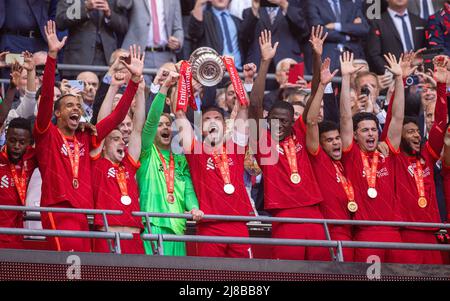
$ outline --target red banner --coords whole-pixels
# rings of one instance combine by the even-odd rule
[[[197,107],[192,90],[192,73],[190,63],[186,61],[182,61],[180,69],[180,76],[178,82],[178,89],[177,102],[176,111],[180,110],[187,111],[187,106],[189,105],[195,110],[197,110]]]
[[[231,81],[237,97],[239,101],[242,106],[248,106],[248,102],[244,88],[241,80],[234,64],[233,58],[229,57],[222,57],[223,62],[230,76]]]

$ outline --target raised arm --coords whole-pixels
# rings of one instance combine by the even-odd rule
[[[258,120],[263,118],[263,103],[265,87],[265,83],[268,70],[270,63],[276,52],[278,45],[277,41],[272,47],[271,35],[271,31],[263,30],[259,38],[259,41],[261,53],[261,60],[258,74],[255,80],[250,96],[250,102],[248,112],[249,118],[252,119]]]
[[[351,75],[356,72],[361,68],[355,68],[353,64],[353,53],[346,52],[341,55],[340,61],[341,65],[342,85],[340,97],[340,132],[344,151],[348,149],[351,145],[353,141],[353,126],[352,113],[350,101],[350,87]]]
[[[331,81],[338,71],[339,70],[335,70],[332,74],[330,71],[330,59],[327,57],[321,67],[320,77],[320,81],[317,90],[314,94],[312,101],[308,101],[309,105],[308,110],[305,108],[303,117],[306,122],[307,129],[306,136],[306,144],[308,152],[312,154],[316,154],[318,150],[319,146],[319,134],[318,119],[320,112],[320,108],[324,93],[325,88]]]
[[[444,148],[443,161],[444,165],[448,168],[450,168],[450,125],[449,125],[446,130],[444,140]]]
[[[56,34],[56,26],[54,21],[48,21],[45,27],[45,32],[47,39],[49,49],[43,77],[43,81],[41,89],[41,96],[36,119],[36,129],[38,133],[44,133],[48,128],[50,124],[53,111],[53,104],[54,92],[55,76],[56,60],[58,52],[64,47],[67,37],[64,37],[60,42]]]
[[[130,135],[129,143],[128,148],[128,152],[135,162],[138,162],[141,152],[141,140],[142,132],[145,121],[145,83],[144,79],[142,79],[135,97],[136,99],[136,107],[134,111],[133,120],[133,129]]]
[[[320,77],[322,61],[323,44],[328,35],[328,32],[323,33],[323,26],[319,25],[316,27],[312,27],[310,42],[313,52],[313,76],[311,86],[311,90],[314,94],[317,90],[320,82]]]
[[[10,76],[10,84],[6,92],[6,94],[4,98],[2,103],[0,103],[0,127],[2,127],[11,109],[17,90],[20,80],[22,70],[21,66],[17,63],[16,63],[10,68],[12,68]]]
[[[108,116],[112,111],[114,98],[118,91],[121,86],[125,84],[125,74],[121,72],[117,72],[112,76],[111,83],[109,86],[108,90],[100,108],[97,118],[98,123],[99,122]]]
[[[129,63],[122,61],[122,62],[130,72],[132,76],[123,95],[115,109],[111,114],[96,125],[97,130],[96,143],[97,145],[102,140],[115,128],[122,122],[128,112],[129,108],[136,93],[142,75],[145,57],[145,53],[141,53],[140,47],[136,47],[136,45],[132,45],[134,46],[130,46],[130,52],[131,62]]]
[[[389,65],[386,68],[394,74],[395,82],[395,91],[394,104],[392,108],[392,118],[388,128],[387,136],[391,145],[395,150],[399,149],[400,144],[401,140],[404,116],[405,104],[405,98],[403,80],[402,73],[402,69],[400,64],[401,58],[398,63],[397,60],[393,54],[389,53],[390,54],[384,56]]]

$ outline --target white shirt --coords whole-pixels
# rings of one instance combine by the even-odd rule
[[[252,3],[252,0],[240,0],[238,1],[231,1],[229,8],[230,14],[231,14],[241,19],[243,19],[243,10],[245,10],[247,8],[251,7]]]
[[[403,15],[401,14],[396,12],[390,8],[387,9],[387,10],[392,20],[401,39],[403,47],[403,51],[406,52],[407,50],[405,39],[403,32],[402,18],[398,17],[395,16],[398,15]],[[406,14],[406,17],[404,17],[405,22],[406,22],[411,42],[413,50],[415,48],[414,46],[414,42],[412,32],[411,23],[409,18],[409,14],[407,10],[402,14]]]
[[[153,0],[146,0],[144,1],[148,1],[148,7],[150,11],[150,18],[151,20],[149,28],[148,38],[147,45],[149,47],[159,47],[166,46],[168,42],[168,36],[166,32],[165,24],[164,11],[164,0],[156,0],[156,6],[158,21],[160,37],[160,41],[159,45],[155,45],[153,39],[153,19],[151,15],[151,1]]]
[[[427,0],[428,8],[429,12],[429,16],[433,15],[435,12],[433,5],[432,0]],[[423,10],[423,1],[421,0],[419,0],[420,6],[420,16],[423,20],[424,19]]]

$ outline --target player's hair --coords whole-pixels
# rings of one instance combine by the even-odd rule
[[[365,112],[361,112],[356,114],[353,117],[353,129],[355,132],[358,128],[359,123],[365,120],[371,120],[375,122],[378,129],[379,125],[379,122],[377,118],[373,113]]]
[[[360,88],[361,88],[359,83],[361,79],[362,78],[367,76],[371,76],[375,78],[376,79],[377,87],[378,88],[379,88],[378,83],[378,78],[376,74],[372,72],[368,71],[362,71],[358,73],[354,81],[355,85],[355,87]]]
[[[78,98],[81,97],[73,94],[66,93],[68,94],[64,94],[59,97],[54,103],[54,111],[60,110],[61,106],[61,104],[62,100],[66,97],[71,96]]]
[[[274,109],[280,109],[287,110],[292,118],[294,118],[294,110],[293,105],[289,103],[284,101],[279,100],[275,102],[271,108],[268,114],[268,116],[270,116]]]
[[[224,110],[221,108],[215,105],[210,105],[201,108],[202,115],[206,114],[207,112],[214,111],[220,113],[223,119],[225,119],[224,114]]]
[[[412,123],[416,125],[417,126],[419,126],[419,123],[417,117],[411,116],[405,116],[403,122],[403,126],[407,124]]]
[[[16,129],[22,129],[26,130],[32,134],[31,124],[30,120],[20,117],[19,117],[11,120],[8,125],[8,132],[10,128],[11,129],[15,128]]]
[[[326,120],[324,120],[318,124],[319,130],[319,135],[323,134],[324,133],[336,130],[339,132],[340,129],[338,124],[332,121]]]

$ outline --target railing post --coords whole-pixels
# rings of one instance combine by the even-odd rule
[[[344,262],[344,258],[342,245],[342,241],[338,241],[337,244],[338,242],[337,251],[337,261],[340,262]]]
[[[117,254],[121,254],[120,239],[120,237],[119,232],[114,232],[115,236],[115,253]]]
[[[108,232],[109,232],[109,226],[107,220],[106,213],[104,212],[103,211],[102,215],[104,223],[105,231]],[[113,249],[112,243],[110,239],[107,239],[107,242],[111,253],[115,252],[114,251],[114,247]]]
[[[145,214],[146,221],[146,225],[148,233],[148,234],[152,234],[151,229],[150,223],[150,219],[148,213]],[[153,245],[153,241],[150,240],[149,243],[150,241],[150,246],[152,251],[152,255],[155,255],[156,253],[156,252]]]
[[[323,224],[325,232],[325,233],[327,240],[331,241],[331,237],[329,231],[328,226],[326,221],[324,221]],[[335,256],[333,248],[329,248],[330,254],[331,257],[333,261],[336,261],[336,256]]]
[[[158,255],[164,255],[163,241],[163,237],[162,234],[158,234]]]

